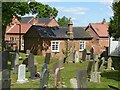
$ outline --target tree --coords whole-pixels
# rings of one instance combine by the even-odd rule
[[[69,19],[67,17],[63,16],[62,18],[58,18],[58,24],[63,27],[67,27],[68,25]]]
[[[31,13],[33,14],[37,13],[37,16],[35,17],[40,18],[45,18],[50,17],[51,13],[55,16],[53,17],[56,17],[58,13],[58,10],[57,9],[53,7],[53,8],[48,5],[45,5],[41,3],[35,2],[31,2],[29,5],[31,9],[32,10],[36,11]]]
[[[29,4],[26,2],[8,2],[10,3],[6,2],[3,2],[2,5],[2,50],[4,50],[5,46],[5,39],[4,41],[5,37],[5,34],[7,25],[8,25],[10,24],[12,19],[13,19],[13,16],[15,16],[19,19],[21,19],[20,16],[25,16],[23,15],[28,14],[30,13],[35,14],[37,13],[37,17],[41,18],[42,17],[50,17],[51,12],[56,18],[58,11],[57,12],[56,8],[52,8],[48,5],[46,5],[36,2],[30,2]]]
[[[119,2],[115,2],[112,4],[112,8],[114,13],[114,15],[111,19],[110,17],[110,23],[108,33],[109,31],[110,36],[113,36],[115,38],[119,38],[120,36],[120,0]]]

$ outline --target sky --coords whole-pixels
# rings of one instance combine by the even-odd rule
[[[35,0],[38,2],[40,2],[44,4],[48,4],[49,6],[54,7],[58,10],[58,16],[56,17],[56,21],[58,18],[62,18],[63,16],[67,16],[65,17],[70,18],[71,16],[73,23],[73,25],[76,26],[86,26],[90,23],[102,22],[103,18],[105,18],[108,23],[110,21],[110,17],[114,16],[113,15],[112,8],[111,9],[112,1],[113,0],[83,0],[85,1],[81,0],[69,0],[69,3],[68,1],[60,0],[45,0],[47,1],[43,0],[45,1],[41,0],[43,1],[39,0]]]

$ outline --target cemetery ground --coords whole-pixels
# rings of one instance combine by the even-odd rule
[[[88,80],[88,88],[109,88],[108,84],[109,85],[111,85],[116,87],[120,87],[120,82],[119,71],[117,70],[106,70],[104,65],[101,75],[101,82],[99,83],[94,83],[89,81],[89,77]],[[87,61],[89,60],[77,63],[68,63],[64,64],[64,69],[60,71],[61,83],[62,83],[68,87],[66,88],[71,88],[70,81],[71,78],[76,78],[76,71],[82,69],[82,68],[87,69],[88,64],[89,62]],[[18,78],[17,74],[14,74],[13,70],[11,70],[11,88],[39,88],[40,86],[40,80],[39,78],[35,80],[32,80],[28,77],[30,77],[29,74],[29,72],[26,72],[26,77],[29,81],[29,82],[22,84],[15,83],[17,82],[17,78]],[[49,82],[48,86],[51,88],[54,88],[54,75],[52,73],[53,64],[59,60],[56,58],[51,58],[50,63],[49,65],[48,63],[48,67],[50,74],[48,84]],[[41,72],[42,66],[44,61],[44,57],[39,56],[35,55],[35,58],[38,63],[37,66],[37,71],[40,72]],[[25,54],[24,53],[20,53],[20,54],[22,58],[23,59],[19,61],[19,64],[21,64],[25,58]],[[9,67],[11,63],[9,61]],[[26,69],[27,71],[27,68]]]

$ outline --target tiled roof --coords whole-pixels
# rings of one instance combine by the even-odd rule
[[[40,36],[40,37],[45,38],[60,39],[65,39],[69,38],[67,35],[68,28],[66,27],[53,27],[41,26],[33,25],[24,36],[25,37],[27,37],[27,35],[29,31],[29,30],[33,30],[37,31]],[[86,32],[85,31],[82,27],[73,27],[73,36],[74,38],[72,39],[91,39],[92,37]]]
[[[13,33],[19,33],[19,30],[20,26],[18,25],[13,25],[13,27],[12,25],[10,29],[10,27],[7,28],[6,32],[7,34],[10,33],[8,34]],[[31,26],[30,24],[21,24],[21,33],[25,34]]]
[[[108,25],[107,24],[95,23],[91,23],[90,25],[98,35],[100,37],[108,37],[109,33],[108,35]]]
[[[38,23],[42,23],[47,24],[53,19],[50,18],[39,18],[38,21]]]
[[[35,17],[22,17],[20,21],[22,22],[20,23],[28,23]]]

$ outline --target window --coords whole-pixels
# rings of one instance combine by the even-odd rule
[[[80,41],[80,51],[83,51],[85,48],[85,41]]]
[[[52,41],[51,44],[51,51],[54,52],[59,52],[59,42],[57,41]]]

